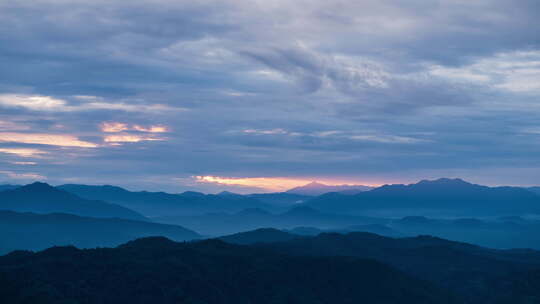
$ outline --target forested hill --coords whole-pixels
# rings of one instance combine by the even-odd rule
[[[296,257],[278,254],[268,250],[228,244],[218,240],[211,240],[192,243],[176,243],[164,238],[147,238],[133,241],[114,249],[102,249],[80,250],[73,247],[56,247],[37,253],[19,251],[0,258],[0,302],[5,303],[98,303],[163,304],[167,303],[216,304],[280,303],[333,304],[360,303],[388,304],[395,303],[409,304],[456,303],[448,293],[425,281],[413,278],[391,267],[375,261],[348,257]]]

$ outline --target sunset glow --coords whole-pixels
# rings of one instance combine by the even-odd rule
[[[212,183],[224,185],[249,187],[258,188],[274,192],[280,192],[288,190],[292,188],[302,186],[314,181],[314,180],[329,185],[341,185],[345,184],[352,185],[357,185],[378,186],[373,184],[360,182],[350,182],[339,181],[323,178],[298,178],[276,177],[264,177],[242,178],[211,176],[195,176],[196,180],[203,183]]]
[[[143,132],[154,133],[161,133],[168,132],[168,128],[164,126],[158,125],[154,125],[147,127],[142,126],[138,125],[134,125],[132,128],[137,131]]]

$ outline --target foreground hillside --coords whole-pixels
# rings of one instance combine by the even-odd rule
[[[343,257],[296,257],[278,254],[267,250],[228,244],[215,240],[192,243],[175,243],[163,238],[148,238],[131,242],[114,249],[79,250],[73,247],[56,247],[38,253],[16,252],[0,258],[0,302],[13,304],[22,303],[187,303],[225,304],[272,303],[308,303],[333,304],[358,303],[389,304],[456,303],[449,294],[427,282],[413,278],[391,267],[372,260]]]
[[[395,267],[414,277],[429,281],[440,287],[451,291],[465,303],[540,303],[540,251],[528,250],[497,250],[426,236],[406,238],[395,238],[383,237],[375,234],[358,232],[346,234],[324,233],[314,237],[302,237],[273,229],[259,229],[259,230],[222,237],[223,241],[239,244],[247,244],[285,254],[299,256],[345,256],[376,260]]]

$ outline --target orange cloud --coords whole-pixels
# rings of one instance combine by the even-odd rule
[[[282,192],[292,188],[302,186],[316,180],[327,185],[341,185],[345,184],[352,185],[380,186],[377,184],[367,183],[355,181],[347,181],[324,178],[299,178],[277,177],[264,177],[242,178],[211,176],[193,176],[197,182],[208,183],[213,183],[223,185],[249,187],[257,188],[275,192]]]
[[[144,141],[158,141],[165,140],[162,138],[158,138],[150,136],[143,136],[128,134],[122,134],[118,135],[108,135],[104,137],[104,141],[108,143],[116,143],[125,142],[132,143]]]
[[[116,122],[105,122],[101,124],[101,129],[103,132],[112,133],[121,132],[127,130],[129,130],[129,128],[127,124]]]
[[[0,148],[0,153],[14,154],[15,155],[23,157],[32,157],[34,158],[39,157],[43,154],[47,154],[48,152],[41,150],[37,149],[25,148]]]
[[[36,144],[57,146],[68,147],[75,147],[94,148],[99,146],[93,143],[80,140],[76,137],[71,135],[49,134],[43,133],[24,133],[4,132],[0,132],[0,142],[12,142],[17,143]]]

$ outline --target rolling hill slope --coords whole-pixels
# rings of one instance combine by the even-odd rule
[[[106,218],[121,218],[139,220],[147,220],[144,216],[130,209],[103,201],[83,199],[75,195],[61,190],[44,183],[38,182],[10,190],[0,192],[0,210],[8,210],[20,212],[47,213],[65,213],[83,216]]]

